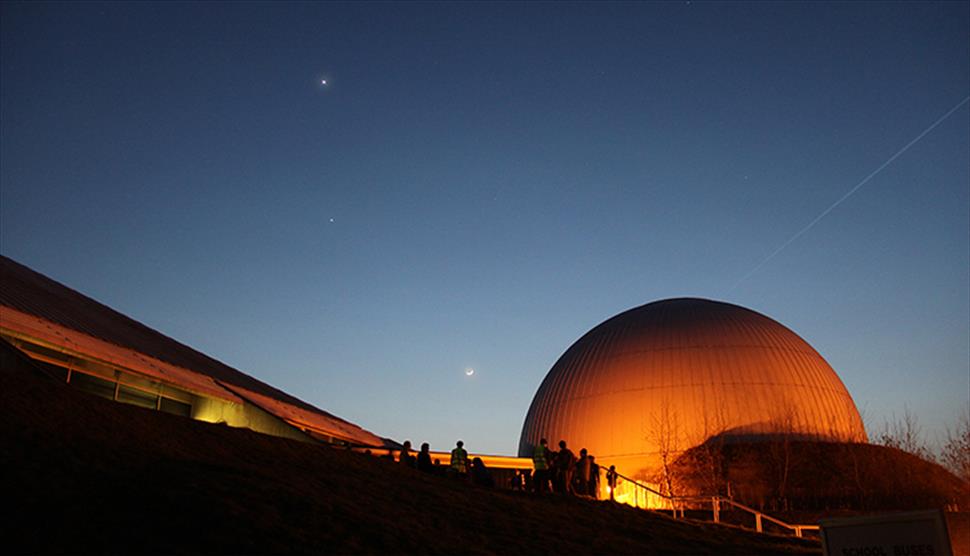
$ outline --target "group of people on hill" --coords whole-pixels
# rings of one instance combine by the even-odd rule
[[[516,470],[510,484],[514,490],[531,490],[537,494],[550,492],[583,496],[598,497],[600,474],[600,466],[595,462],[595,457],[584,448],[580,450],[578,458],[568,447],[565,440],[560,440],[558,452],[548,448],[546,439],[542,438],[534,450],[532,458],[534,469],[530,483],[527,470],[524,474]],[[432,460],[429,443],[423,443],[419,452],[412,454],[411,443],[408,439],[403,443],[398,460],[401,464],[431,474],[448,476],[472,482],[477,485],[489,488],[496,486],[490,471],[480,457],[475,457],[470,461],[463,442],[459,439],[451,452],[449,465],[445,468],[438,459]],[[606,474],[611,493],[615,487],[616,477],[613,466]]]
[[[462,440],[457,441],[456,448],[452,450],[449,465],[444,472],[439,460],[432,461],[429,444],[425,441],[416,456],[411,454],[411,442],[407,439],[403,444],[399,456],[399,462],[420,471],[438,475],[446,475],[465,480],[470,479],[475,484],[489,488],[495,487],[495,482],[481,458],[475,457],[469,462],[467,451],[463,448],[464,444]]]
[[[597,497],[599,482],[600,469],[593,455],[589,454],[585,448],[581,449],[578,459],[568,446],[564,439],[559,441],[559,451],[553,451],[548,448],[546,439],[542,438],[533,451],[533,461],[534,471],[532,483],[533,492],[540,494],[549,491],[558,493]]]
[[[426,442],[422,444],[421,449],[416,455],[411,455],[411,443],[408,439],[403,445],[399,455],[399,462],[404,465],[425,472],[433,474],[439,474],[440,461],[436,460],[432,461],[429,444]]]

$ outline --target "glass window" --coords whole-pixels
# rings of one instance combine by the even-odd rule
[[[82,359],[75,362],[75,368],[83,370],[93,374],[96,374],[105,378],[112,379],[112,383],[117,375],[115,369],[106,366],[86,359]]]
[[[191,417],[191,405],[167,398],[162,397],[161,401],[160,410],[172,414],[187,417]]]
[[[122,384],[137,387],[143,391],[152,392],[157,392],[159,387],[159,382],[151,379],[127,372],[122,372],[119,379]]]
[[[61,381],[67,381],[67,369],[61,366],[48,363],[36,359],[31,361],[37,366],[44,370],[49,374],[55,377]]]
[[[187,392],[168,384],[163,384],[160,391],[163,397],[182,402],[182,403],[191,405],[193,399],[193,395]]]
[[[70,357],[64,353],[47,347],[35,344],[21,341],[19,342],[21,349],[43,356],[50,359],[67,362]]]
[[[110,399],[114,399],[115,383],[97,377],[74,371],[76,372],[72,372],[70,384],[84,391],[91,393]]]
[[[122,385],[119,390],[118,401],[150,409],[156,409],[157,396],[146,392]]]

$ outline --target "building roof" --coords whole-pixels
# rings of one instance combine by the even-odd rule
[[[253,403],[277,416],[365,444],[377,446],[386,445],[388,441],[204,354],[27,267],[0,254],[0,325],[32,335],[56,345],[76,348],[80,351],[204,393],[214,394],[233,401]]]

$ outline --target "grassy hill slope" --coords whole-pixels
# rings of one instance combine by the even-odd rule
[[[611,503],[550,496],[539,499],[520,493],[488,491],[443,478],[427,476],[387,461],[363,455],[190,420],[108,401],[73,390],[41,375],[4,344],[0,382],[0,454],[3,498],[16,513],[3,522],[4,545],[9,553],[356,553],[761,554],[819,554],[817,541],[760,535],[725,526],[689,523]]]

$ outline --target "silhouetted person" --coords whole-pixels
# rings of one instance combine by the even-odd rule
[[[591,470],[590,465],[590,461],[587,450],[584,448],[580,450],[580,457],[576,465],[575,481],[574,479],[576,493],[584,496],[589,494],[590,474]]]
[[[468,467],[468,458],[467,451],[463,449],[463,441],[458,440],[456,444],[456,448],[451,451],[450,471],[459,477],[463,478],[467,477]]]
[[[415,467],[415,457],[410,453],[411,447],[411,442],[407,439],[403,444],[402,448],[399,455],[399,461],[400,463],[409,467]]]
[[[539,443],[534,449],[533,458],[534,471],[533,476],[533,485],[536,494],[541,494],[545,492],[548,485],[549,477],[549,465],[547,443],[546,439],[542,438]]]
[[[472,461],[472,479],[474,484],[487,488],[494,488],[494,481],[489,471],[480,457],[475,457]]]
[[[595,458],[593,455],[589,455],[590,465],[590,473],[589,494],[598,500],[599,489],[598,489],[600,469],[599,465],[595,463]]]
[[[615,469],[615,465],[611,465],[608,470],[607,475],[607,480],[610,496],[610,500],[614,502],[614,495],[617,483],[617,473]]]
[[[555,467],[556,471],[556,488],[557,492],[566,493],[572,493],[572,481],[575,465],[575,455],[568,449],[565,440],[560,440],[559,445],[560,449],[556,456],[556,463]]]
[[[421,451],[418,453],[416,465],[418,470],[428,473],[434,473],[434,466],[430,457],[429,444],[426,442],[421,445]]]
[[[524,477],[519,469],[515,469],[512,476],[510,480],[510,489],[516,491],[523,490],[524,486]]]
[[[550,447],[547,453],[548,469],[548,482],[549,480],[548,488],[549,492],[556,492],[556,464],[558,453]]]

